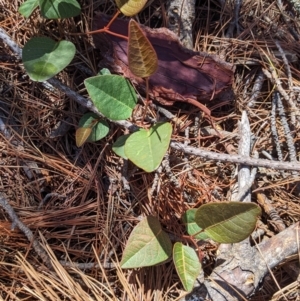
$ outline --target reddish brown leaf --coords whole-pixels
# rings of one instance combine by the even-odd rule
[[[83,128],[78,128],[76,131],[75,140],[76,138],[76,146],[79,147],[80,147],[86,142],[90,135],[92,131],[92,128],[81,127]]]
[[[136,76],[143,78],[149,77],[156,72],[157,68],[157,61],[158,61],[156,53],[152,45],[143,32],[140,28],[137,22],[131,19],[129,23],[129,28],[128,51],[128,62],[130,71]]]
[[[218,57],[204,53],[192,51],[183,47],[174,33],[165,28],[155,29],[151,29],[144,26],[140,26],[153,46],[157,54],[158,60],[158,68],[155,74],[150,77],[150,94],[159,101],[165,104],[171,104],[176,101],[184,101],[188,99],[203,101],[212,99],[222,91],[230,87],[232,83],[234,69],[232,65],[223,61]],[[135,85],[140,86],[144,88],[145,84],[141,78],[134,76],[128,67],[127,48],[127,41],[114,36],[103,34],[93,35],[95,46],[103,51],[105,45],[107,50],[104,54],[104,59],[101,63],[101,67],[108,67],[111,71],[122,74],[126,77],[130,78]],[[113,31],[126,36],[128,35],[128,21],[117,19],[110,28]],[[110,18],[103,14],[99,14],[95,17],[93,25],[94,29],[103,28],[108,22]]]

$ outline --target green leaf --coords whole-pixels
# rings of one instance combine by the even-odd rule
[[[145,5],[147,1],[148,0],[116,0],[116,3],[121,12],[126,16],[132,16],[139,13],[143,8]]]
[[[29,18],[33,11],[37,8],[39,4],[39,0],[27,0],[21,4],[18,11],[21,14],[26,18]]]
[[[195,281],[199,274],[201,270],[201,264],[195,250],[188,246],[186,246],[179,242],[175,242],[173,250],[173,259],[176,270],[179,277],[186,291],[190,292],[193,288]]]
[[[98,75],[111,75],[111,74],[110,70],[106,68],[102,68],[98,73]]]
[[[92,131],[87,140],[87,142],[93,142],[98,141],[106,137],[109,132],[109,126],[107,122],[105,120],[101,119],[96,124],[92,129]]]
[[[75,47],[72,42],[64,41],[56,42],[49,38],[45,37],[34,37],[27,42],[23,49],[22,54],[22,59],[26,70],[29,76],[32,80],[41,82],[47,80],[52,77],[58,73],[68,65],[72,60],[74,56],[76,51]]]
[[[80,4],[75,0],[39,0],[40,7],[42,16],[49,19],[71,18],[80,14],[81,10]]]
[[[141,267],[152,266],[161,263],[165,261],[171,256],[172,252],[172,244],[169,237],[162,229],[158,219],[152,216],[148,216],[142,220],[139,224],[137,224],[130,235],[123,254],[122,259],[120,264],[122,268],[136,268]]]
[[[131,116],[133,108],[134,108],[137,102],[137,97],[134,89],[127,79],[121,76],[115,75],[101,75],[86,79],[84,82],[88,92],[94,104],[100,112],[101,112],[108,118],[112,120],[123,120],[128,118]]]
[[[125,154],[125,145],[127,138],[131,135],[129,134],[125,134],[127,135],[120,136],[115,142],[112,147],[112,149],[116,154],[124,159],[128,159],[126,155]]]
[[[128,158],[133,163],[147,172],[151,172],[155,170],[160,164],[168,148],[170,142],[172,131],[172,127],[170,123],[159,123],[154,126],[148,130],[141,129],[129,136],[125,144],[125,154]]]
[[[198,209],[195,215],[195,221],[201,229],[205,229],[205,233],[216,242],[223,243],[237,243],[247,238],[252,233],[255,228],[258,217],[261,215],[261,211],[260,207],[253,203],[231,202],[224,202],[222,203],[211,203],[203,205]]]
[[[204,240],[208,238],[208,235],[204,232],[199,233],[199,232],[203,229],[199,227],[195,221],[195,214],[197,210],[193,208],[188,210],[184,213],[182,218],[186,228],[188,234],[195,237],[195,238],[200,240]],[[194,236],[197,232],[198,233],[200,234],[198,234]]]
[[[100,140],[105,137],[108,133],[109,131],[109,127],[106,121],[102,119],[99,119],[99,116],[91,112],[90,112],[83,115],[79,122],[79,129],[90,129],[90,133],[86,139],[81,145],[86,141],[87,142],[94,142]],[[86,131],[82,130],[82,134],[84,134],[88,132],[89,131]],[[77,132],[76,134],[76,139],[77,137]],[[79,136],[78,139],[80,138]]]

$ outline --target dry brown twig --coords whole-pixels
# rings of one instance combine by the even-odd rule
[[[49,269],[50,268],[52,267],[50,259],[47,254],[43,249],[40,244],[36,239],[33,234],[31,230],[22,222],[20,220],[12,207],[11,207],[6,198],[3,194],[0,194],[0,204],[5,211],[9,216],[12,222],[12,229],[13,231],[15,227],[18,227],[20,231],[22,231],[32,245],[35,251]]]
[[[234,35],[234,31],[236,28],[237,34],[238,35],[239,35],[241,31],[240,29],[239,22],[239,14],[241,6],[243,1],[241,0],[237,0],[235,1],[231,1],[233,2],[234,10],[234,14],[231,21],[229,25],[225,36],[228,38],[232,38]]]
[[[286,141],[288,149],[290,160],[292,162],[297,162],[296,148],[295,148],[294,144],[294,140],[288,124],[288,123],[284,110],[284,108],[279,94],[276,90],[273,94],[272,101],[271,127],[275,144],[276,144],[276,148],[279,160],[283,162],[283,157],[276,128],[276,122],[274,114],[274,110],[277,108],[282,127],[284,131]],[[292,174],[294,178],[298,178],[299,174],[298,172],[292,170]],[[299,191],[299,182],[295,182],[297,183],[297,194]]]
[[[284,51],[281,46],[279,41],[277,40],[275,40],[275,43],[279,51],[281,56],[286,70],[288,81],[288,88],[290,92],[290,98],[292,99],[294,98],[293,87],[293,82],[292,75],[288,60]]]
[[[272,106],[270,120],[271,118],[271,129],[274,143],[275,143],[276,150],[277,152],[277,156],[279,161],[283,161],[283,156],[280,145],[278,133],[276,125],[276,104],[275,97],[273,97],[272,102]]]
[[[273,102],[274,100],[276,107],[277,105],[278,114],[281,121],[281,125],[282,125],[284,131],[287,144],[289,152],[290,161],[293,162],[297,162],[296,150],[295,148],[293,139],[288,123],[284,110],[284,109],[280,96],[278,92],[274,92],[273,95]]]
[[[274,207],[271,202],[266,196],[265,194],[258,192],[257,195],[257,200],[259,204],[263,207],[265,213],[266,212],[268,214],[274,223],[274,226],[278,233],[279,232],[280,232],[287,228],[286,227],[283,221],[280,217],[276,210],[275,211]]]
[[[239,132],[240,136],[238,154],[241,156],[245,157],[249,157],[250,156],[251,144],[251,131],[249,122],[246,111],[243,111],[242,114],[241,121],[239,125]],[[240,201],[246,202],[250,202],[251,200],[251,194],[249,190],[245,193],[243,193],[243,190],[249,183],[250,174],[250,170],[249,166],[245,165],[241,165],[240,167],[239,165],[238,180],[238,187],[239,195],[243,194],[242,195],[243,199]]]
[[[253,86],[252,90],[252,94],[250,98],[247,106],[249,107],[253,107],[255,105],[255,101],[256,102],[263,85],[263,83],[266,77],[265,77],[264,73],[260,70],[258,73]]]
[[[208,151],[204,149],[191,147],[190,146],[186,147],[182,144],[177,142],[171,142],[170,146],[174,149],[181,151],[188,154],[197,156],[205,158],[211,160],[241,164],[253,166],[257,166],[280,170],[295,170],[300,171],[300,165],[298,162],[297,164],[289,162],[282,162],[266,160],[262,159],[258,159],[236,155],[221,154],[213,152]]]
[[[282,84],[274,68],[272,67],[270,67],[270,73],[268,70],[264,69],[262,69],[267,78],[270,79],[273,84],[277,86],[276,87],[278,91],[283,97],[288,104],[290,108],[291,119],[291,123],[295,126],[296,126],[296,116],[299,120],[300,116],[300,114],[298,109],[293,101],[288,94],[284,89],[282,86]]]

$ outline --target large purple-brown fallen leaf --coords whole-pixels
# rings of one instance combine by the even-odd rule
[[[231,87],[234,69],[233,65],[225,62],[216,56],[201,52],[196,52],[183,47],[174,33],[165,28],[153,29],[144,26],[140,26],[152,44],[158,56],[158,67],[156,73],[151,76],[149,80],[150,88],[150,95],[162,104],[171,105],[176,101],[194,103],[201,102],[215,98],[221,92]],[[135,76],[131,73],[128,67],[127,50],[127,41],[121,38],[107,34],[94,34],[93,37],[96,48],[101,49],[104,59],[101,63],[101,67],[107,67],[112,71],[123,75],[131,80],[134,85],[144,88],[145,84],[143,79]],[[118,19],[111,25],[110,30],[119,34],[126,36],[128,35],[128,21],[120,19]],[[97,14],[94,19],[93,24],[93,30],[100,29],[106,25],[111,18],[104,14]]]

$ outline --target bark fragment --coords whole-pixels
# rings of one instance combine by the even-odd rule
[[[171,105],[176,101],[185,101],[185,99],[193,99],[201,102],[215,98],[221,92],[231,87],[234,69],[233,65],[222,61],[219,57],[205,53],[196,52],[183,47],[175,34],[165,28],[153,29],[144,26],[140,26],[152,44],[158,55],[159,65],[156,73],[149,80],[151,96],[155,98],[160,102],[166,105]],[[101,66],[110,68],[113,72],[122,74],[133,82],[136,86],[145,87],[144,80],[133,75],[128,68],[127,49],[127,41],[118,37],[106,34],[93,34],[95,46],[103,51],[106,47],[107,51],[103,55],[105,59],[101,62]],[[128,21],[118,19],[111,25],[110,30],[119,34],[126,36],[128,35]],[[93,30],[100,29],[107,25],[110,19],[107,15],[99,14],[94,18],[93,25]]]

